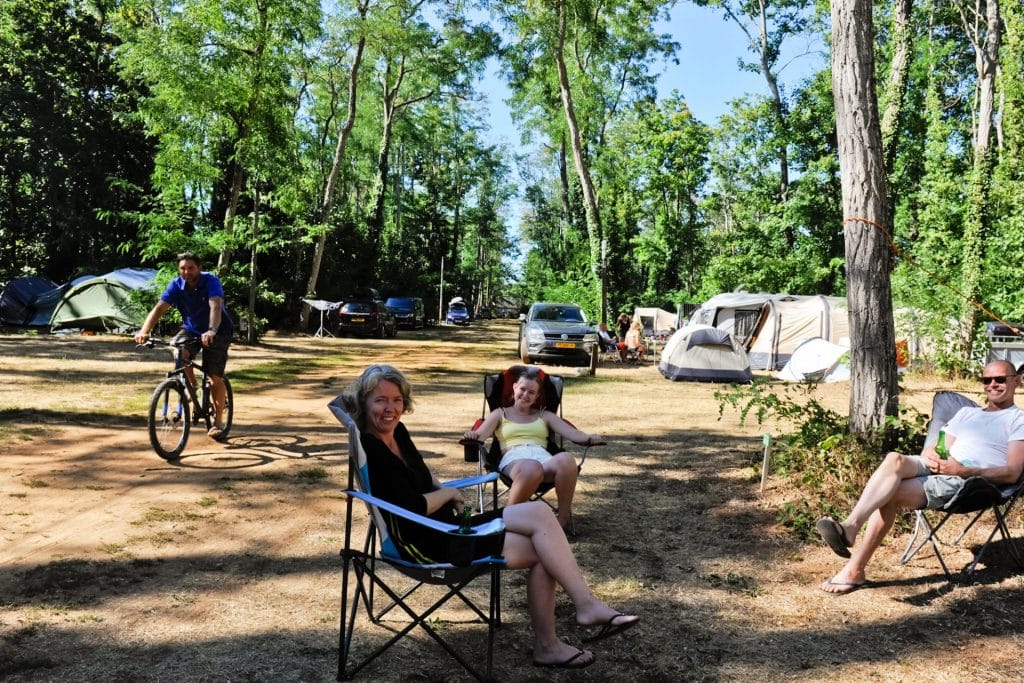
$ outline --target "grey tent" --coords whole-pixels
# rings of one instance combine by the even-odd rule
[[[60,293],[63,289],[52,281],[44,277],[20,277],[12,280],[5,286],[0,296],[0,322],[12,325],[22,325],[47,324],[49,319],[48,313],[52,310]],[[45,320],[36,323],[37,304],[41,297],[49,296],[55,292],[54,301],[49,306]]]
[[[109,331],[138,328],[144,320],[148,307],[138,292],[153,287],[157,271],[145,269],[123,269],[101,276],[77,281],[66,291],[54,310],[50,321],[51,329],[74,328]]]
[[[740,344],[726,331],[705,325],[689,325],[675,332],[666,344],[661,356],[659,370],[667,379],[676,380],[734,383],[748,383],[753,381],[747,354]]]

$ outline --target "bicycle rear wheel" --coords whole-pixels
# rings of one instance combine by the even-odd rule
[[[217,438],[218,442],[226,440],[230,431],[233,421],[233,391],[229,379],[225,376],[223,380],[225,387],[225,401],[223,417],[224,421],[222,432]],[[202,401],[203,409],[203,415],[207,430],[213,427],[215,423],[215,409],[211,399],[209,378],[206,378]]]
[[[190,407],[181,384],[177,379],[169,378],[160,383],[152,395],[148,416],[148,428],[151,445],[157,454],[166,460],[171,461],[178,459],[184,448],[188,438],[190,427]]]

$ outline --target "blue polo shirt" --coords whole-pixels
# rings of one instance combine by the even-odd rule
[[[175,307],[181,315],[184,329],[199,336],[209,329],[209,301],[211,297],[220,297],[222,301],[221,320],[217,334],[233,335],[233,323],[223,303],[224,294],[221,282],[215,275],[202,271],[195,289],[189,290],[185,280],[180,275],[169,283],[160,300]]]

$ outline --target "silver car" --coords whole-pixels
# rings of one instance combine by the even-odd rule
[[[537,302],[533,304],[521,320],[518,351],[522,362],[528,364],[539,360],[559,364],[590,365],[592,375],[596,367],[598,336],[594,325],[589,322],[579,305],[566,303]]]

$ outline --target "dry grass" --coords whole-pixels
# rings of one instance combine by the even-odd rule
[[[378,341],[270,337],[258,347],[235,346],[229,368],[236,388],[236,423],[228,445],[193,436],[180,464],[164,463],[148,449],[143,416],[149,393],[168,363],[163,355],[108,338],[0,336],[0,502],[0,676],[7,680],[202,680],[323,681],[334,680],[345,464],[343,436],[324,405],[369,362],[392,362],[408,372],[416,385],[417,410],[405,420],[439,478],[467,475],[455,438],[481,412],[481,375],[514,363],[515,325],[496,321],[466,330],[435,329]],[[496,670],[501,680],[754,680],[1019,681],[1024,583],[999,547],[975,584],[949,591],[930,556],[899,568],[900,537],[881,550],[874,569],[875,586],[837,599],[815,589],[839,564],[824,546],[800,543],[776,523],[772,502],[786,492],[784,482],[770,481],[765,497],[758,495],[761,429],[779,429],[719,420],[713,385],[668,383],[649,365],[602,367],[596,378],[576,377],[574,369],[552,369],[568,376],[564,411],[583,429],[607,435],[610,443],[588,459],[579,488],[574,549],[593,588],[614,605],[643,615],[643,624],[626,636],[599,644],[597,665],[571,676],[531,668],[523,574],[510,571],[504,580],[504,626],[499,633]],[[455,663],[418,634],[367,671],[362,680],[413,681],[467,680]],[[904,400],[926,411],[932,391],[949,386],[931,379],[910,380]],[[483,644],[480,626],[442,622],[445,631],[470,650]],[[578,643],[570,605],[560,598],[557,615],[566,639]],[[846,387],[825,387],[818,399],[845,411]],[[357,648],[384,637],[363,622]],[[962,567],[971,553],[955,550],[947,558]]]

